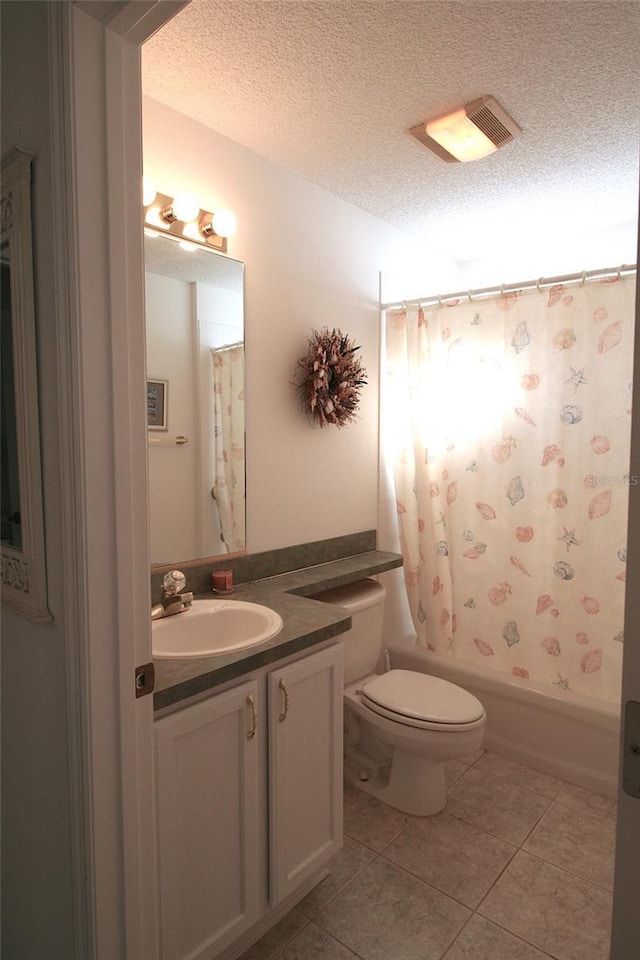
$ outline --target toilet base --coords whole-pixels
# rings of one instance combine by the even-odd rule
[[[417,758],[415,754],[402,751],[396,747],[390,766],[383,767],[378,771],[366,771],[368,778],[363,780],[360,774],[362,767],[356,755],[350,758],[348,750],[345,756],[344,774],[346,779],[352,786],[405,813],[416,816],[429,816],[441,812],[446,804],[446,792],[444,762],[423,757]]]

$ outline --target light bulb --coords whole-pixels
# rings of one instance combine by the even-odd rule
[[[172,206],[173,215],[179,220],[185,222],[189,222],[196,219],[200,211],[200,207],[196,198],[191,194],[180,194],[174,200]]]
[[[178,243],[179,248],[188,253],[194,253],[198,248],[195,243],[187,240],[180,240]]]
[[[156,187],[152,180],[147,176],[143,174],[142,183],[142,202],[144,207],[150,206],[156,198]]]
[[[211,221],[213,229],[218,236],[225,238],[232,236],[236,232],[237,226],[237,220],[232,211],[225,209],[221,209],[214,213]]]

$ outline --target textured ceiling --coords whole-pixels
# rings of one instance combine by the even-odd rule
[[[188,282],[201,282],[239,293],[243,292],[243,264],[229,257],[211,256],[210,251],[204,248],[192,249],[187,256],[179,243],[162,236],[144,237],[145,252],[145,271]]]
[[[481,254],[488,237],[506,238],[511,231],[583,230],[636,220],[638,204],[640,2],[585,0],[416,0],[284,0],[193,0],[143,47],[143,92],[400,228],[433,243],[460,260]],[[407,134],[408,127],[485,94],[494,95],[523,130],[521,137],[486,159],[468,164],[445,164]]]

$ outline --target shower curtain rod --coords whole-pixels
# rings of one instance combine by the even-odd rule
[[[239,347],[244,346],[244,341],[240,341],[225,345],[215,348],[211,348],[212,352],[216,353],[218,352],[222,352],[238,348]]]
[[[400,309],[410,305],[420,305],[425,306],[439,303],[441,305],[448,301],[461,300],[467,298],[471,301],[481,298],[527,289],[538,289],[541,293],[541,288],[563,284],[579,282],[583,284],[588,280],[605,279],[610,276],[618,277],[635,273],[637,268],[634,264],[615,267],[605,268],[560,276],[503,285],[442,295],[434,295],[413,299],[387,303],[381,303],[381,310]]]

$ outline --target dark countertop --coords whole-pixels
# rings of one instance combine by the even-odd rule
[[[352,617],[342,608],[310,599],[309,595],[402,566],[402,555],[376,550],[300,569],[281,575],[236,586],[232,599],[261,603],[278,612],[284,621],[283,629],[276,637],[257,648],[227,654],[196,658],[169,658],[155,659],[154,709],[159,710],[308,648],[349,630]],[[196,599],[213,598],[215,593],[199,594]]]

